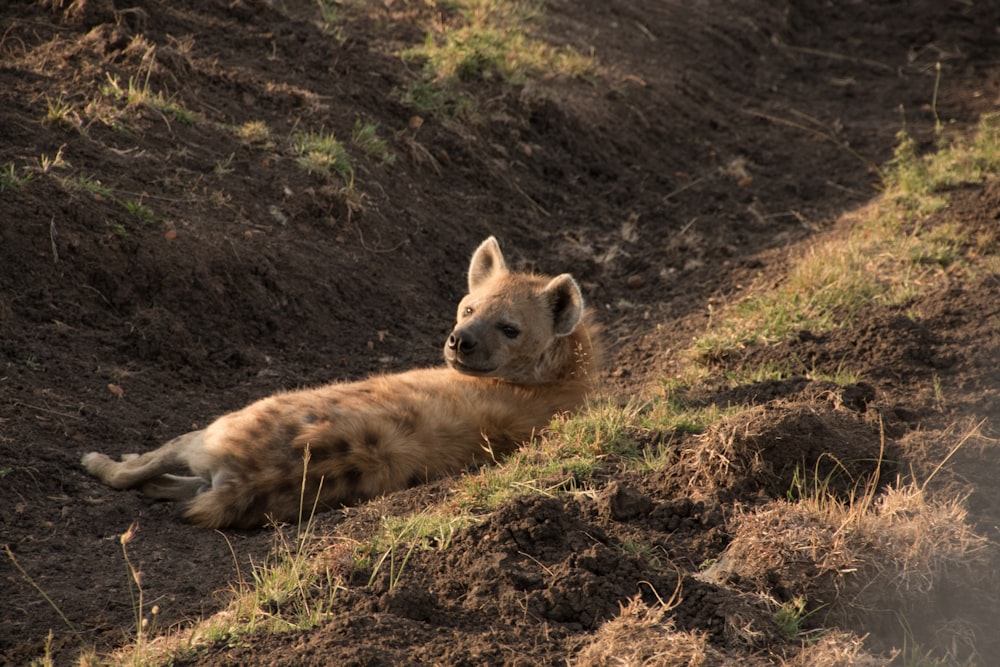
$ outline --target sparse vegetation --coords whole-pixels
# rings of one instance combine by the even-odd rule
[[[960,229],[948,224],[926,229],[923,223],[927,216],[945,206],[941,189],[981,181],[985,175],[1000,170],[1000,116],[986,116],[974,138],[953,140],[937,153],[917,155],[913,141],[903,134],[887,173],[885,195],[866,210],[855,214],[857,222],[845,238],[824,239],[813,245],[791,269],[785,282],[776,289],[753,288],[710,332],[698,339],[691,350],[694,358],[709,365],[746,346],[778,342],[802,331],[823,332],[849,323],[859,310],[875,303],[902,303],[918,291],[946,283],[955,273],[973,270],[968,260],[971,246]]]
[[[377,123],[369,122],[364,122],[359,119],[355,122],[352,134],[352,142],[362,150],[368,156],[380,163],[392,164],[395,160],[395,154],[388,147],[387,142],[378,133],[379,127]]]
[[[144,223],[160,222],[161,218],[154,213],[151,209],[140,201],[126,198],[112,188],[102,183],[98,178],[85,174],[72,176],[58,179],[62,186],[68,189],[91,194],[96,201],[109,201],[119,206],[137,220]],[[108,219],[104,224],[118,236],[127,237],[129,232],[125,225],[116,220]]]
[[[109,187],[104,185],[97,178],[83,174],[77,176],[68,178],[65,182],[70,187],[74,189],[90,193],[99,198],[114,199],[113,190]]]
[[[130,78],[124,83],[116,74],[107,73],[106,82],[101,89],[101,93],[109,98],[123,102],[129,107],[147,107],[158,111],[178,121],[188,124],[193,124],[198,120],[198,116],[185,108],[171,97],[159,91],[154,91],[149,82],[152,69],[151,64],[147,69],[145,75],[139,74]]]
[[[429,25],[424,44],[404,49],[401,54],[404,59],[421,62],[423,66],[421,78],[410,83],[404,95],[405,101],[419,110],[438,113],[445,112],[457,116],[468,116],[476,106],[469,93],[459,92],[459,84],[493,80],[518,85],[530,79],[567,78],[593,74],[597,70],[594,57],[582,55],[569,46],[554,46],[533,35],[529,27],[540,11],[539,6],[528,0],[461,0],[454,3],[437,2],[441,16],[448,17]]]
[[[14,162],[9,162],[0,169],[0,193],[7,189],[19,189],[29,182],[32,178],[32,173],[23,169],[19,170]]]
[[[145,205],[138,201],[125,200],[120,202],[123,208],[140,221],[145,222],[154,222],[158,220],[157,216]]]
[[[58,127],[79,129],[82,123],[81,119],[71,104],[67,103],[62,96],[55,99],[47,99],[47,112],[44,119],[45,123]]]
[[[415,550],[447,549],[458,531],[477,521],[472,515],[447,513],[432,510],[405,516],[383,517],[381,530],[366,543],[357,545],[356,563],[370,569],[369,587],[383,572],[387,578],[387,586],[390,591],[399,583],[407,564]]]
[[[334,133],[323,130],[317,132],[309,131],[296,133],[293,137],[293,149],[297,157],[297,162],[300,167],[311,173],[338,176],[349,186],[353,185],[354,177],[354,169],[349,155],[343,144],[335,137]]]
[[[802,623],[806,615],[806,599],[802,597],[797,597],[780,605],[776,612],[776,619],[778,624],[778,628],[782,635],[789,639],[794,639],[798,637],[802,630]]]
[[[0,51],[9,77],[8,132],[0,170],[5,268],[0,303],[7,367],[0,377],[1,480],[8,502],[10,647],[2,656],[17,664],[150,665],[226,660],[229,649],[315,652],[364,642],[381,660],[450,662],[449,645],[471,647],[465,661],[611,664],[984,666],[996,591],[995,423],[996,383],[989,356],[1000,314],[982,307],[959,329],[969,293],[994,294],[1000,269],[1000,231],[955,214],[956,197],[974,192],[993,215],[1000,164],[1000,114],[985,115],[975,135],[938,114],[958,108],[946,77],[973,53],[946,23],[984,16],[985,2],[927,15],[941,38],[899,53],[845,54],[817,28],[814,51],[781,43],[794,24],[731,12],[758,53],[732,39],[730,17],[695,16],[733,53],[752,53],[756,82],[779,81],[791,52],[803,71],[861,104],[881,68],[931,107],[908,111],[892,160],[877,171],[882,195],[823,232],[808,216],[864,198],[864,178],[795,173],[827,143],[867,164],[899,123],[847,111],[832,117],[798,88],[795,100],[770,87],[765,102],[736,67],[720,80],[704,44],[669,29],[665,5],[584,21],[570,5],[496,0],[389,2],[318,0],[307,20],[277,3],[144,4],[103,17],[103,3],[34,3],[8,10]],[[102,495],[78,479],[67,455],[94,439],[145,441],[254,393],[409,365],[396,336],[411,331],[372,290],[391,289],[392,265],[447,244],[450,253],[486,228],[547,248],[580,278],[608,333],[610,380],[626,394],[602,395],[580,414],[559,416],[523,450],[444,482],[327,516],[318,524],[305,497],[297,526],[225,535],[234,557],[203,568],[214,533],[185,537],[158,506],[137,503],[145,533],[135,533]],[[871,312],[892,312],[915,361],[903,370],[861,359],[867,348],[887,343]],[[719,82],[740,87],[749,109],[785,107],[796,131],[766,139],[734,109]],[[98,601],[61,599],[50,567],[80,550],[114,576],[64,564]],[[791,269],[755,251],[787,245],[776,219],[801,203],[812,237],[791,243]],[[136,373],[126,396],[106,395],[104,376],[125,358]],[[450,274],[407,282],[447,294],[462,289]],[[646,503],[610,512],[613,483]],[[788,182],[775,188],[765,162],[788,160]],[[578,49],[592,43],[619,83],[599,81],[597,58]],[[192,376],[206,389],[197,409],[186,413]],[[239,54],[211,38],[238,26]],[[677,571],[675,594],[646,580]],[[120,275],[119,249],[123,262],[151,262],[147,270]],[[888,3],[882,17],[909,16],[907,3]],[[934,65],[925,55],[953,43],[957,50]],[[734,271],[725,286],[697,267]],[[362,186],[377,202],[361,220]],[[689,313],[712,302],[710,325]],[[880,3],[859,3],[858,15],[874,16]],[[618,230],[633,206],[631,237]],[[222,321],[232,322],[233,336],[216,335]],[[184,570],[187,548],[201,570]],[[636,378],[664,369],[649,387]],[[931,114],[939,147],[929,148]],[[394,71],[373,70],[392,55]],[[611,610],[594,611],[614,591]],[[811,144],[793,139],[813,127]],[[620,285],[633,269],[643,281]],[[220,612],[203,602],[216,592]],[[406,248],[384,260],[383,248]]]
[[[237,137],[254,146],[264,148],[268,147],[271,143],[271,132],[267,125],[264,121],[249,121],[235,128],[234,131]]]
[[[404,57],[424,59],[425,63],[425,79],[439,82],[455,80],[464,82],[496,78],[511,83],[522,83],[527,77],[577,76],[593,71],[595,61],[568,48],[556,48],[529,35],[528,25],[537,15],[539,10],[533,3],[519,0],[513,2],[498,0],[462,0],[450,6],[456,15],[454,19],[429,32],[424,44],[404,52]]]

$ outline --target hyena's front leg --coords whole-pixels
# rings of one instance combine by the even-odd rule
[[[174,438],[157,449],[138,456],[128,455],[118,462],[101,453],[93,452],[86,454],[82,459],[83,466],[92,474],[111,487],[119,489],[140,488],[145,494],[162,499],[179,500],[191,498],[206,484],[210,484],[210,480],[190,475],[190,460],[203,446],[203,429]]]

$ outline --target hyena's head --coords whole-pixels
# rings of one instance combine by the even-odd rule
[[[568,273],[552,278],[509,271],[495,237],[490,237],[473,253],[468,274],[468,292],[457,308],[457,322],[444,347],[445,360],[451,368],[467,374],[500,378],[517,383],[536,383],[553,381],[565,355],[561,341],[572,333],[583,317],[584,309],[580,288]]]

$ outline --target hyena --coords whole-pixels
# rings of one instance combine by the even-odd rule
[[[182,435],[143,455],[125,455],[120,463],[97,451],[84,455],[82,465],[106,484],[118,489],[137,488],[150,497],[184,502],[184,516],[198,526],[250,528],[272,521],[296,521],[303,506],[328,508],[361,501],[465,469],[476,462],[509,453],[550,422],[553,416],[582,405],[596,375],[595,328],[576,281],[568,273],[552,278],[509,270],[495,238],[490,237],[473,254],[468,272],[468,292],[457,308],[457,321],[444,346],[445,365],[273,395],[215,420],[207,428]]]

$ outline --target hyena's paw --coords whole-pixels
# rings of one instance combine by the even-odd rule
[[[83,466],[87,471],[96,476],[101,477],[106,470],[107,470],[116,463],[106,455],[98,452],[90,452],[82,457],[81,462]]]

